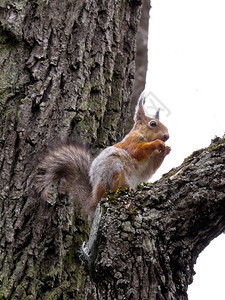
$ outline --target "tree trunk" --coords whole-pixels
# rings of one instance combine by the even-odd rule
[[[65,195],[60,195],[57,188],[49,197],[48,202],[43,202],[37,199],[33,191],[33,178],[35,167],[46,144],[50,144],[63,136],[79,136],[92,145],[94,152],[123,138],[135,70],[135,42],[141,7],[141,0],[126,0],[120,1],[108,0],[60,1],[56,0],[40,1],[19,1],[11,0],[0,2],[0,131],[0,161],[1,171],[0,188],[1,192],[0,213],[0,299],[7,299],[59,299],[63,297],[69,299],[84,299],[84,285],[87,274],[80,262],[78,252],[89,231],[89,224],[78,212],[73,202]]]
[[[187,286],[193,275],[193,264],[197,256],[210,240],[224,230],[224,140],[215,141],[209,151],[204,150],[194,154],[176,176],[177,170],[154,185],[142,186],[135,192],[120,191],[118,197],[112,195],[109,201],[103,205],[104,211],[96,215],[90,241],[81,248],[89,233],[89,223],[79,212],[73,200],[56,186],[46,201],[37,198],[33,190],[33,176],[40,154],[45,148],[46,143],[50,144],[63,136],[79,136],[92,145],[95,151],[121,139],[124,133],[134,76],[135,41],[141,6],[140,0],[106,1],[102,0],[66,1],[51,0],[43,1],[10,1],[1,1],[0,8],[0,148],[0,190],[0,299],[185,299]]]

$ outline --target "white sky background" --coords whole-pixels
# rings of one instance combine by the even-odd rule
[[[149,60],[149,73],[147,79],[146,91],[151,91],[170,109],[171,113],[168,117],[161,115],[161,121],[169,128],[170,138],[167,144],[171,146],[172,150],[154,180],[158,178],[163,173],[169,171],[172,167],[180,165],[185,157],[189,156],[193,151],[209,145],[212,138],[223,135],[225,131],[225,0],[219,0],[212,1],[206,0],[191,0],[187,1],[179,0],[151,0],[152,9],[150,13]],[[189,287],[189,300],[225,300],[224,272],[225,268],[225,234],[213,241],[200,256],[195,267],[194,283]]]

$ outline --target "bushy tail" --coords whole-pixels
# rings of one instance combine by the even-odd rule
[[[36,190],[38,194],[41,198],[46,198],[51,187],[54,184],[61,180],[61,186],[63,186],[63,191],[66,192],[72,193],[75,201],[80,205],[84,212],[88,213],[88,209],[90,205],[92,188],[89,179],[89,171],[92,161],[92,157],[88,150],[84,147],[72,141],[61,141],[56,146],[49,149],[47,153],[43,157],[40,161],[37,167],[36,172]]]

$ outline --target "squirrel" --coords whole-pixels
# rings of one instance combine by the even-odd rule
[[[88,150],[83,146],[77,143],[70,141],[59,142],[57,146],[50,149],[38,165],[36,171],[36,190],[41,198],[46,199],[49,190],[52,185],[63,179],[63,188],[66,192],[71,193],[83,212],[92,220],[95,210],[99,201],[107,196],[107,191],[111,190],[115,192],[121,187],[135,188],[140,183],[148,180],[156,171],[162,163],[166,155],[170,154],[171,148],[165,144],[169,137],[168,130],[159,120],[159,113],[157,112],[154,118],[146,116],[143,106],[145,101],[145,98],[142,92],[137,104],[134,117],[134,125],[131,131],[126,135],[122,141],[105,149],[94,159]]]

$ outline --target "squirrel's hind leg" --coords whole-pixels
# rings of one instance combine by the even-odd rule
[[[94,187],[92,193],[92,203],[91,210],[93,214],[101,198],[105,198],[107,195],[107,191],[111,190],[117,193],[120,187],[125,187],[129,188],[125,180],[125,175],[123,170],[121,173],[115,172],[112,177],[112,181],[111,184],[108,185],[107,188],[105,187],[99,181]]]
[[[96,184],[93,188],[92,195],[92,199],[90,207],[90,214],[93,218],[95,210],[101,198],[105,198],[106,196],[106,190],[104,186],[100,184]]]

